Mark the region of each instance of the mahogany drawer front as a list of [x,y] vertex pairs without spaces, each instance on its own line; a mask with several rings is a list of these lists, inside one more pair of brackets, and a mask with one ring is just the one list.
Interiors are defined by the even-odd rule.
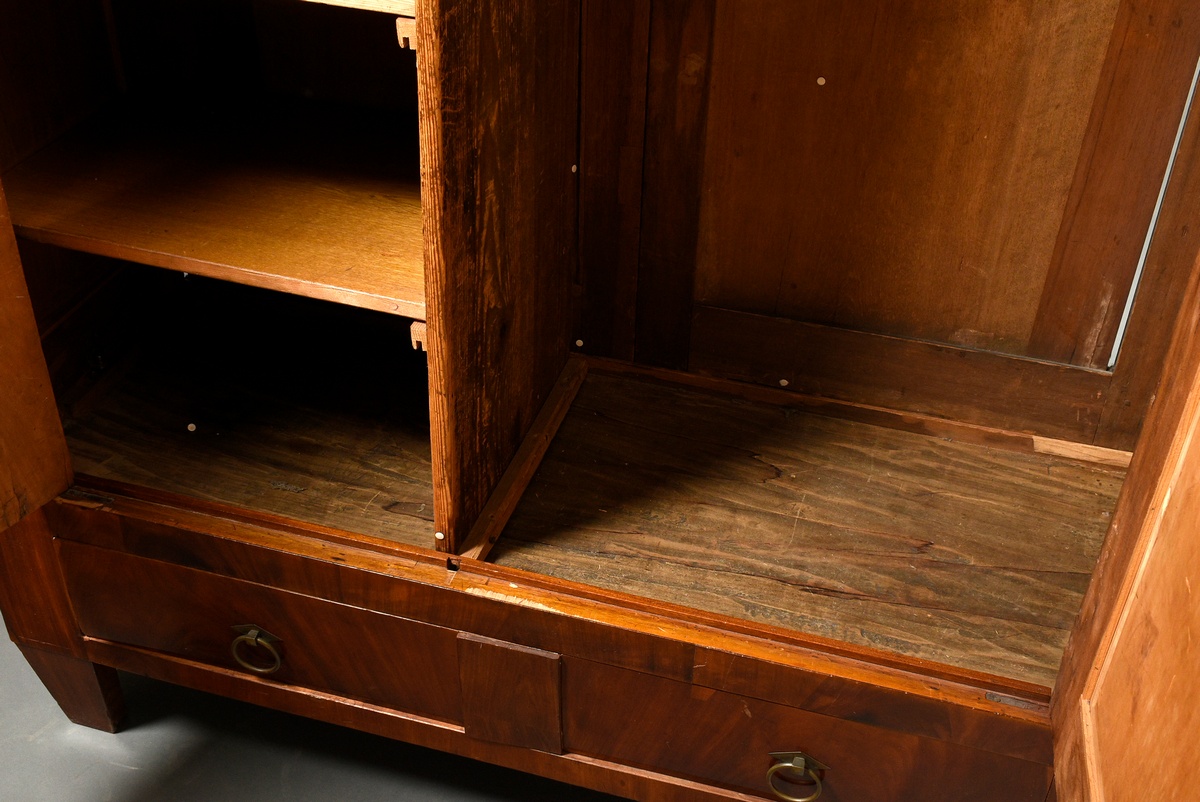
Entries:
[[[222,668],[245,671],[234,659],[231,648],[238,625],[254,625],[279,638],[280,668],[268,676],[268,681],[309,688],[431,718],[462,723],[456,631],[189,568],[66,541],[59,541],[62,564],[77,617],[84,635],[176,655]],[[266,663],[259,646],[242,652],[254,662]]]
[[[1044,802],[1051,775],[1047,766],[934,739],[901,733],[659,677],[579,659],[565,659],[563,674],[564,742],[569,751],[774,798],[767,785],[766,772],[773,762],[769,752],[802,751],[828,765],[821,802],[882,802],[892,800],[944,800],[948,802]],[[802,786],[791,786],[790,793],[803,796]]]

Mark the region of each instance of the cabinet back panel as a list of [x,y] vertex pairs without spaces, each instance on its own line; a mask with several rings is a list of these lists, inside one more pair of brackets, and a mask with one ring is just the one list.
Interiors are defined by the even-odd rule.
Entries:
[[6,0],[0,4],[0,100],[0,172],[42,146],[92,111],[116,90],[109,36],[100,4],[94,0],[48,0],[37,2]]
[[1117,6],[1114,0],[1000,3],[744,3],[720,0],[715,18],[696,281],[697,301],[708,305],[1019,354],[1025,353],[1080,151]]

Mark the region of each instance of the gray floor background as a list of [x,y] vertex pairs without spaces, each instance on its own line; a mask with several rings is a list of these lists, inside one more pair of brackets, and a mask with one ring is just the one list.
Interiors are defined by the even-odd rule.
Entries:
[[68,723],[11,641],[0,636],[0,800],[6,802],[210,802],[233,800],[256,802],[394,801],[485,802],[617,802],[616,798],[396,742],[123,674],[129,718],[125,731],[113,736]]

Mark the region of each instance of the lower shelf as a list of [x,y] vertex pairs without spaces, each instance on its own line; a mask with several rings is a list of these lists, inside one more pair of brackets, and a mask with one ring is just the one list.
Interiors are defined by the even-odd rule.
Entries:
[[1053,456],[1002,451],[629,376],[592,372],[492,555],[495,563],[926,661],[1052,688],[1067,636],[1093,568],[1125,470]]
[[433,546],[433,500],[425,355],[411,349],[406,319],[205,279],[172,278],[171,290],[155,298],[162,308],[140,324],[155,336],[138,338],[135,352],[108,367],[76,401],[69,392],[64,425],[76,473],[149,488],[412,545]]

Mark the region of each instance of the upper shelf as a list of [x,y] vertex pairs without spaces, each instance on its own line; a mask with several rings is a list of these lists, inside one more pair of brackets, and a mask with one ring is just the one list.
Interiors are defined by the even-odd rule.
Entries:
[[415,10],[416,0],[307,0],[310,2],[341,7],[383,12],[395,14],[399,16],[415,17]]
[[43,243],[424,320],[425,316],[419,166],[415,121],[335,108],[266,104],[212,112],[194,108],[182,113],[109,114],[75,130],[3,176],[17,234]]

